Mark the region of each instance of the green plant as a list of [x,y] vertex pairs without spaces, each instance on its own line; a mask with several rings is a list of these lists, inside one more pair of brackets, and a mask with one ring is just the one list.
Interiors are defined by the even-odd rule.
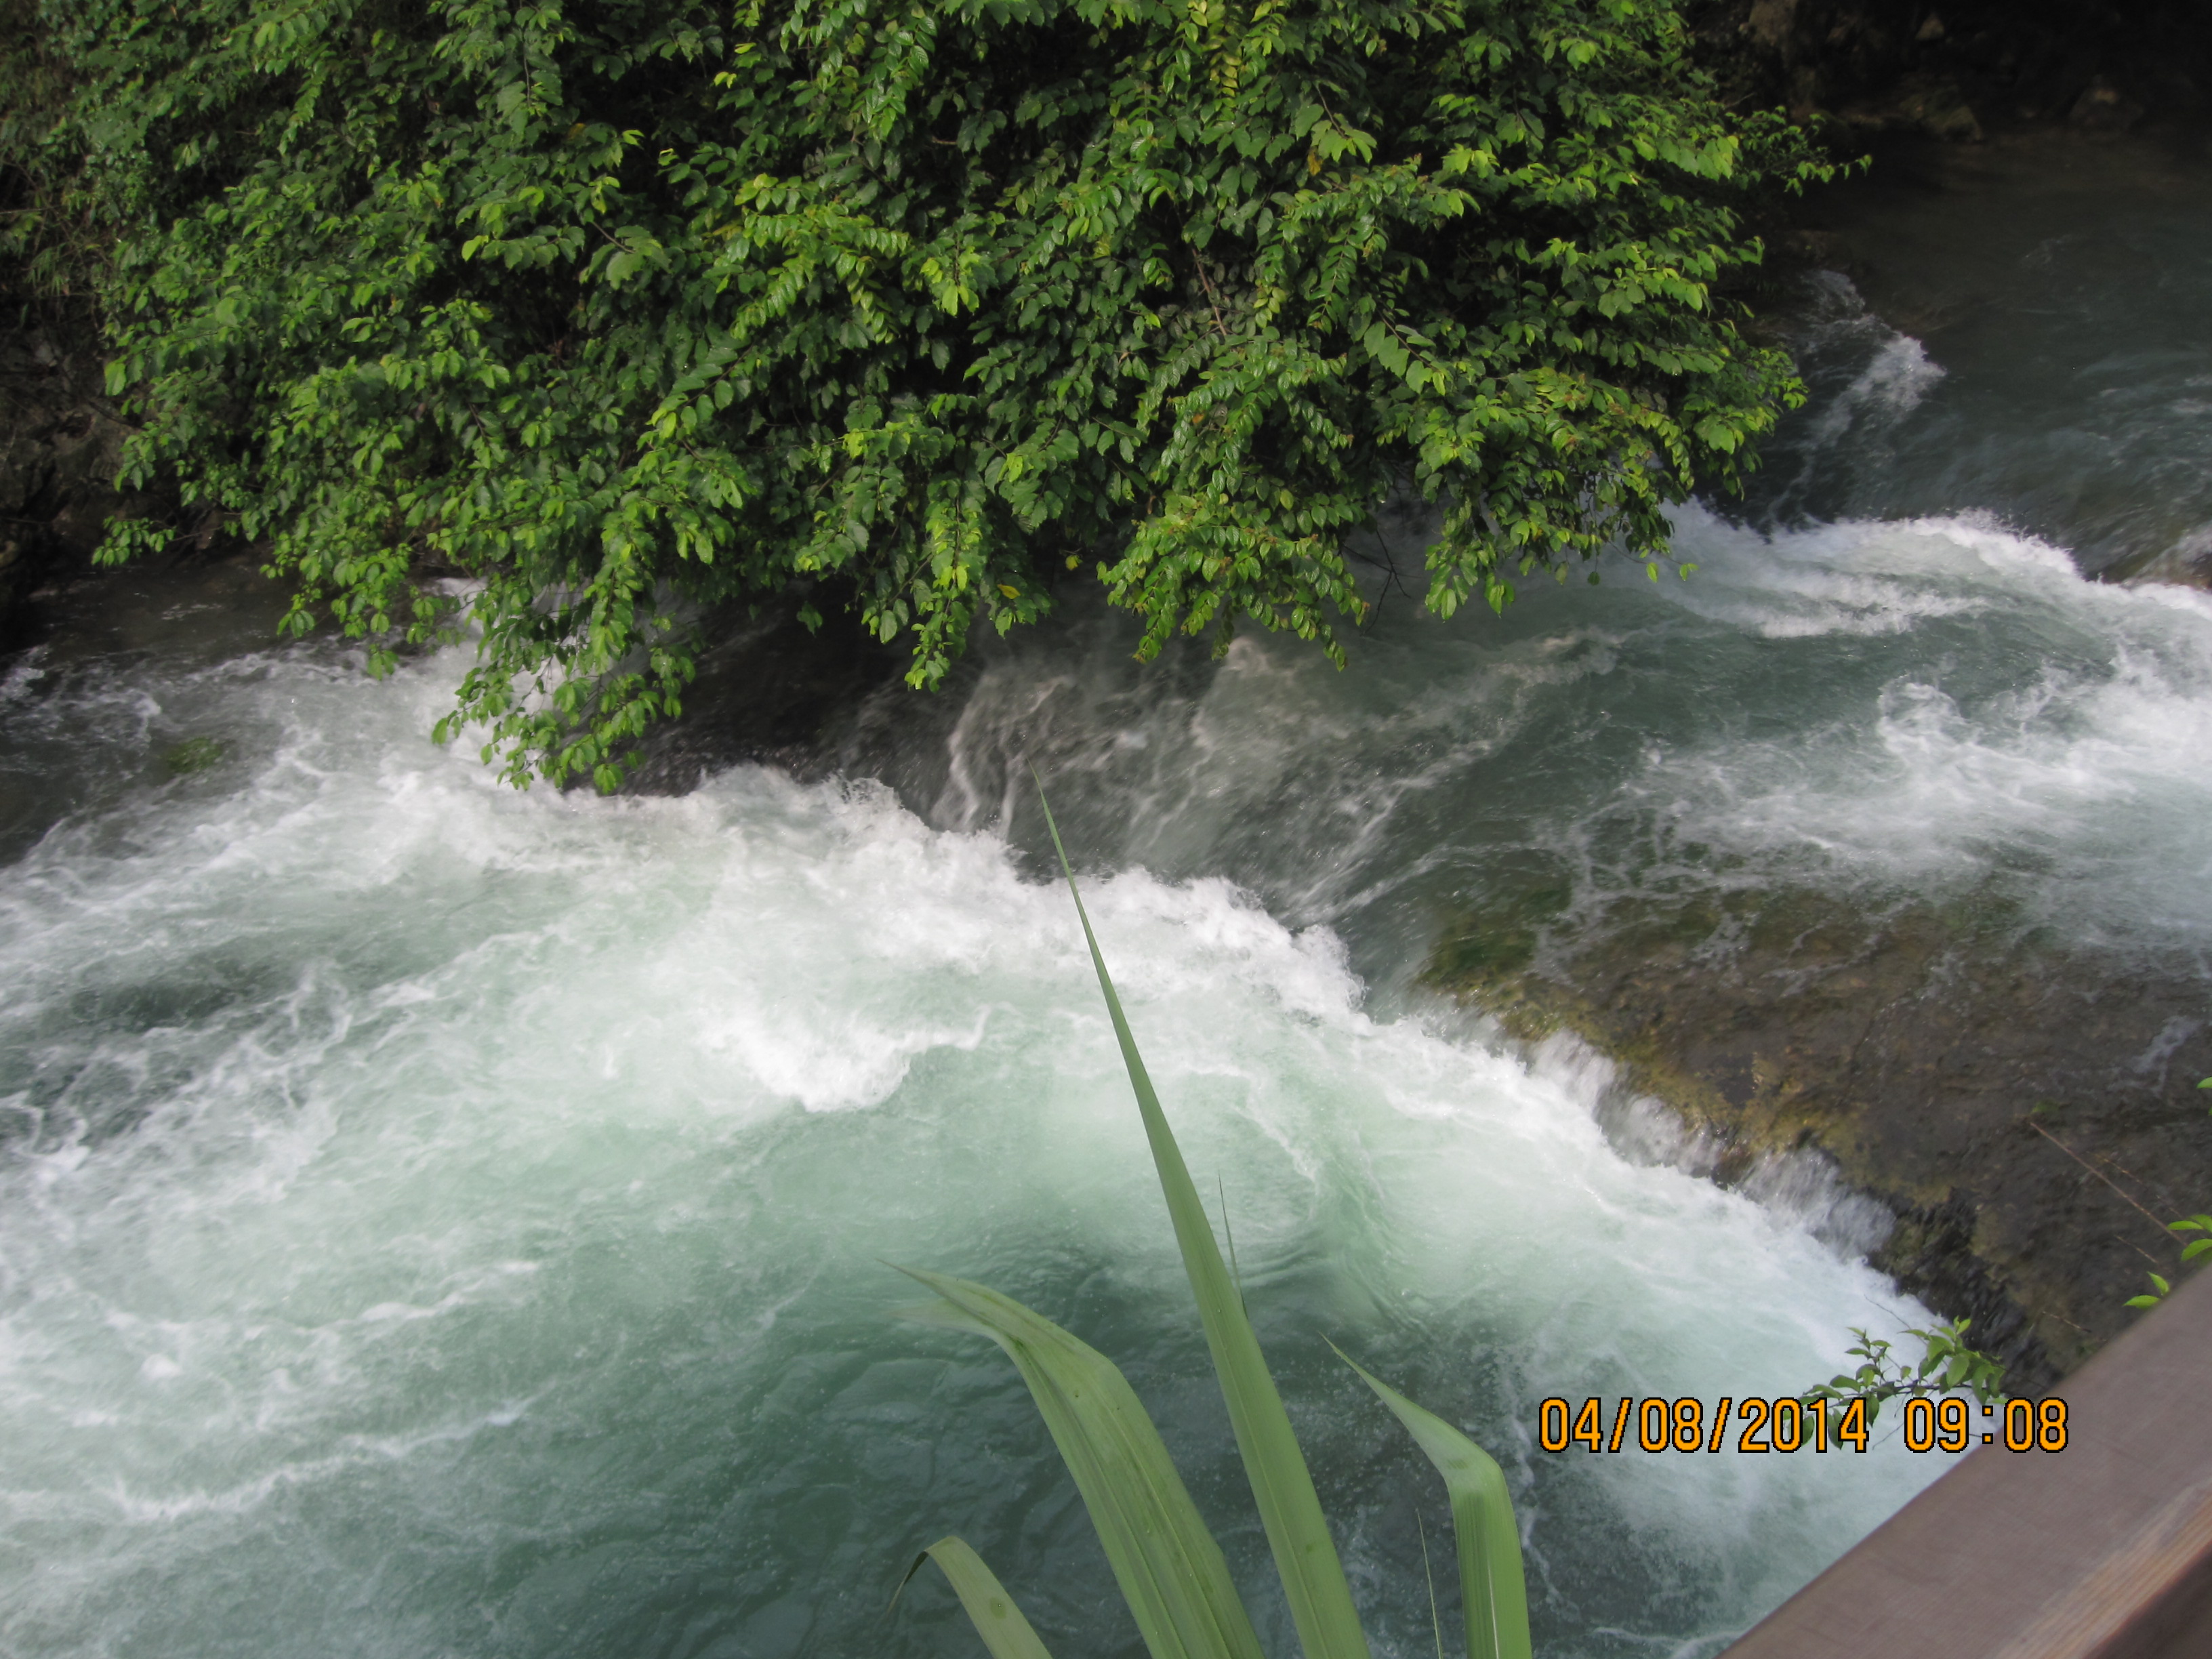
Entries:
[[78,147],[69,142],[73,80],[38,18],[37,0],[0,0],[0,296],[9,322],[27,320],[34,309],[64,307],[86,297],[99,278],[106,235],[93,220]]
[[[1240,622],[1291,631],[1340,658],[1339,625],[1364,615],[1346,545],[1394,489],[1438,504],[1426,604],[1508,603],[1515,576],[1623,547],[1658,570],[1671,502],[1735,486],[1798,384],[1781,352],[1745,338],[1730,285],[1762,257],[1746,210],[1828,171],[1779,112],[1740,114],[1720,101],[1672,0],[41,0],[42,45],[66,72],[70,115],[40,175],[79,181],[106,235],[112,386],[137,412],[127,477],[173,482],[188,524],[225,523],[295,585],[295,628],[333,621],[387,668],[398,647],[481,631],[445,738],[478,722],[511,777],[615,782],[642,731],[678,708],[712,609],[790,592],[808,619],[846,605],[933,685],[978,625],[1001,631],[1038,617],[1077,568],[1142,619],[1144,656],[1182,632],[1225,641]],[[117,526],[104,556],[127,558],[175,532],[151,518]]]
[[185,776],[209,770],[222,762],[228,755],[228,746],[223,740],[210,737],[200,737],[189,739],[170,750],[163,757],[164,767],[172,776]]
[[[907,1316],[994,1339],[1016,1363],[1080,1492],[1152,1659],[1261,1659],[1257,1638],[1222,1558],[1144,1408],[1114,1363],[1036,1312],[981,1285],[908,1267],[939,1298]],[[1313,1482],[1228,1267],[1144,1066],[1081,902],[1055,823],[1050,826],[1133,1091],[1249,1480],[1307,1659],[1366,1659],[1368,1649]],[[1393,1412],[1445,1479],[1459,1552],[1467,1659],[1529,1659],[1530,1648],[1520,1540],[1502,1470],[1469,1438],[1353,1364],[1353,1368]],[[906,1576],[934,1559],[950,1580],[995,1659],[1043,1659],[1045,1650],[1009,1594],[972,1549],[955,1536],[924,1549]]]
[[1923,1352],[1917,1365],[1892,1357],[1893,1343],[1852,1327],[1858,1341],[1847,1351],[1863,1361],[1856,1369],[1805,1391],[1802,1397],[1808,1405],[1817,1402],[1834,1417],[1850,1409],[1854,1401],[1863,1405],[1865,1421],[1870,1425],[1885,1401],[1899,1396],[1936,1395],[1966,1389],[1985,1407],[2002,1402],[2003,1366],[1998,1359],[1966,1344],[1964,1335],[1972,1321],[1963,1318],[1932,1329],[1910,1328],[1904,1334],[1921,1340]]
[[[2185,1264],[2212,1249],[2212,1214],[2199,1214],[2168,1224],[2171,1231],[2179,1233],[2195,1232],[2206,1235],[2186,1244],[2181,1253],[2181,1259]],[[2142,1308],[2154,1305],[2172,1291],[2171,1281],[2154,1273],[2147,1275],[2154,1288],[2153,1291],[2130,1298],[2124,1305],[2132,1308]]]
[[[2197,1232],[2206,1235],[2186,1244],[2180,1255],[2185,1264],[2212,1249],[2212,1214],[2199,1214],[2168,1224],[2169,1230],[2179,1233]],[[2151,1291],[2129,1299],[2124,1305],[2137,1309],[2153,1307],[2171,1293],[2172,1282],[2154,1272],[2146,1274],[2154,1288]],[[2197,1086],[2200,1090],[2212,1089],[2212,1077],[2200,1080]]]

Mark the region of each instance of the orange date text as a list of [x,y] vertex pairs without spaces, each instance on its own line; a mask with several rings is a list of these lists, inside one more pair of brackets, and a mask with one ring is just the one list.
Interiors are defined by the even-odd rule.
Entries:
[[[1628,1450],[1717,1454],[1725,1449],[1749,1455],[1850,1449],[1863,1454],[1869,1448],[1873,1415],[1865,1399],[1853,1399],[1826,1410],[1820,1401],[1784,1397],[1722,1397],[1711,1407],[1696,1397],[1585,1398],[1577,1404],[1556,1395],[1540,1402],[1538,1443],[1547,1452],[1619,1453]],[[1962,1452],[1978,1443],[2019,1452],[2064,1450],[2068,1441],[2068,1406],[2063,1398],[2014,1399],[1976,1408],[1961,1396],[1915,1395],[1903,1400],[1901,1438],[1908,1451]]]

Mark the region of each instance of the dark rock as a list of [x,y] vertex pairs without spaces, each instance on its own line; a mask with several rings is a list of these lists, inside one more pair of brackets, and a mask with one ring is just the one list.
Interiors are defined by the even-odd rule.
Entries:
[[1899,81],[1883,114],[1885,121],[1901,124],[1936,139],[1954,143],[1982,141],[1984,130],[1959,82],[1950,76],[1917,70]]
[[1860,262],[1850,238],[1833,230],[1795,225],[1780,233],[1776,246],[1776,270],[1831,271],[1848,276],[1853,274]]
[[1738,103],[1784,105],[1800,121],[1837,113],[1857,131],[1912,128],[1953,141],[1973,141],[1996,124],[2065,123],[2093,133],[2124,131],[2138,125],[2200,116],[2212,64],[2212,8],[2197,0],[2147,0],[2123,6],[2103,0],[1951,0],[1936,11],[1921,0],[1693,0],[1689,14],[1704,52]]
[[896,681],[908,663],[907,653],[873,640],[843,605],[824,605],[821,625],[810,629],[800,619],[801,599],[788,596],[763,604],[750,617],[741,611],[709,621],[697,678],[684,696],[683,714],[648,732],[624,786],[631,793],[685,793],[710,773],[744,761],[773,763],[806,778],[830,770],[836,734],[872,693]]
[[2100,75],[2094,78],[2075,102],[2067,118],[2069,125],[2081,131],[2100,134],[2117,134],[2129,131],[2145,116],[2143,106],[2126,95],[2110,78]]
[[1910,87],[1899,105],[1923,133],[1946,142],[1979,142],[1984,137],[1982,127],[1958,82],[1948,76],[1930,76],[1917,87]]
[[2021,1386],[2043,1385],[2083,1359],[2132,1317],[2123,1306],[2152,1270],[2173,1277],[2179,1248],[2161,1224],[2212,1205],[2212,1129],[2196,1080],[2212,1073],[2212,1033],[2203,981],[2189,965],[2113,962],[2051,941],[2002,902],[1900,902],[1883,911],[1803,890],[1617,899],[1565,928],[1565,890],[1538,883],[1516,906],[1464,920],[1436,949],[1431,981],[1496,1013],[1527,1039],[1570,1029],[1620,1061],[1628,1088],[1665,1102],[1687,1120],[1722,1182],[1746,1180],[1777,1153],[1815,1152],[1897,1220],[1872,1261],[1947,1316],[1972,1316],[1973,1338],[2005,1358]]
[[20,642],[30,626],[26,601],[40,585],[64,573],[84,570],[114,513],[144,510],[145,503],[117,489],[115,483],[128,428],[112,403],[100,393],[100,360],[87,343],[44,331],[0,335],[0,650]]
[[2122,559],[2102,573],[2103,580],[2130,582],[2154,582],[2212,589],[2212,527],[2199,527],[2182,536],[2165,549],[2147,555]]

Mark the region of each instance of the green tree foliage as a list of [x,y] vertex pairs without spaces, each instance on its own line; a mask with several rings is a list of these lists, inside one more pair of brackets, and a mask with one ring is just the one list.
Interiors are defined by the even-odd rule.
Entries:
[[39,17],[36,0],[0,0],[0,301],[12,323],[35,307],[43,312],[70,309],[97,276],[103,240],[73,165],[82,148],[70,142],[70,79]]
[[[1656,558],[1669,502],[1735,483],[1753,441],[1798,392],[1784,357],[1746,343],[1717,286],[1759,256],[1741,223],[1747,192],[1820,171],[1787,125],[1721,108],[1667,0],[45,0],[45,24],[77,88],[68,140],[117,235],[106,300],[118,356],[111,376],[143,421],[128,465],[270,545],[297,588],[296,627],[331,616],[387,665],[392,646],[473,623],[483,647],[443,732],[479,721],[514,777],[617,779],[626,747],[679,702],[702,614],[796,587],[809,608],[848,603],[933,685],[980,623],[1003,631],[1047,610],[1054,583],[1085,566],[1145,623],[1142,651],[1250,620],[1340,649],[1335,629],[1363,614],[1344,543],[1395,489],[1440,503],[1427,601],[1437,613],[1511,598],[1510,575],[1620,545]],[[122,558],[167,532],[123,525],[107,550]]]

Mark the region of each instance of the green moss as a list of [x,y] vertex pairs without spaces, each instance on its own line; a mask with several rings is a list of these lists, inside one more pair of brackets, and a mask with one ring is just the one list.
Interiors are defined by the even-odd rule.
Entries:
[[2148,974],[2099,999],[2068,994],[2067,988],[2099,981],[1999,881],[1972,893],[1931,897],[1825,892],[1805,886],[1624,892],[1567,908],[1535,870],[1492,867],[1484,872],[1492,894],[1442,930],[1424,978],[1432,988],[1484,1011],[1522,1042],[1569,1031],[1616,1063],[1623,1085],[1665,1104],[1719,1152],[1711,1172],[1723,1184],[1741,1178],[1766,1154],[1818,1150],[1851,1188],[1881,1200],[1899,1220],[1874,1263],[1953,1316],[1973,1312],[2027,1376],[2052,1377],[2093,1350],[2115,1327],[2118,1274],[2134,1288],[2136,1265],[2094,1191],[2053,1215],[2051,1183],[2089,1180],[2029,1127],[2047,1126],[2084,1158],[2123,1152],[2132,1169],[2171,1146],[2171,1161],[2193,1157],[2181,1136],[2202,1126],[2202,1096],[2174,1106],[2150,1082],[2122,1084],[2081,1056],[2134,1056],[2195,994]]
[[[111,387],[135,412],[131,465],[177,493],[177,513],[113,523],[101,559],[149,554],[210,511],[295,585],[295,629],[335,622],[379,672],[469,623],[482,643],[441,733],[478,721],[512,777],[615,783],[646,729],[678,712],[720,608],[791,597],[810,617],[847,606],[922,687],[939,684],[969,641],[1035,623],[1078,580],[1140,619],[1147,659],[1181,636],[1285,629],[1337,659],[1367,611],[1348,542],[1409,477],[1436,503],[1423,602],[1438,615],[1511,603],[1516,581],[1616,550],[1661,559],[1676,502],[1734,489],[1800,387],[1784,354],[1742,337],[1739,284],[1765,258],[1747,219],[1776,192],[1832,172],[1784,114],[1724,100],[1674,0],[1517,0],[1514,6],[1304,4],[1282,16],[1147,6],[915,4],[402,6],[299,11],[269,0],[13,0],[51,88],[0,68],[40,118],[0,132],[0,171],[29,187],[27,225],[82,225],[98,240]],[[516,698],[515,680],[554,675],[557,698]]]
[[1433,955],[1429,973],[1440,980],[1453,983],[1492,981],[1519,973],[1533,962],[1537,938],[1534,929],[1528,927],[1478,921],[1446,939]]
[[1533,856],[1518,866],[1509,862],[1492,872],[1497,896],[1463,915],[1445,929],[1424,973],[1425,982],[1448,994],[1480,999],[1523,975],[1533,964],[1547,925],[1568,909],[1573,896],[1572,884],[1553,859]]
[[228,745],[221,739],[202,737],[190,739],[171,750],[163,757],[163,763],[170,776],[179,777],[194,775],[211,769],[228,754]]

